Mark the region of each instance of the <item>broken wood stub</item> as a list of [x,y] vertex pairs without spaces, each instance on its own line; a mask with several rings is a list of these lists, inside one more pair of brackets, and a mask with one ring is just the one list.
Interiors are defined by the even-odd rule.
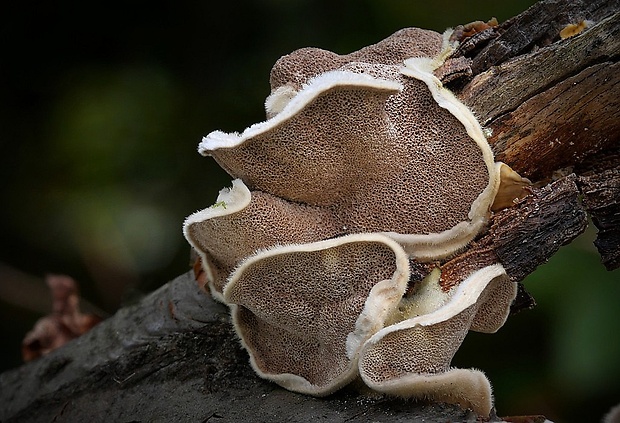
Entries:
[[617,112],[620,108],[620,68],[617,62],[617,53],[620,49],[620,13],[616,13],[577,37],[560,41],[547,47],[506,62],[478,75],[459,92],[459,97],[472,108],[484,125],[491,129],[492,133],[489,139],[498,160],[506,163],[524,176],[534,181],[548,181],[554,172],[573,165],[602,150],[618,144],[620,140],[620,120]]
[[578,167],[590,169],[578,178],[578,184],[583,195],[583,202],[595,225],[598,229],[597,238],[594,243],[598,250],[604,264],[608,270],[618,269],[620,265],[620,146],[612,151],[607,151],[603,154],[595,156]]
[[[541,264],[546,262],[562,245],[566,245],[583,232],[587,226],[587,215],[579,199],[580,193],[577,187],[575,175],[570,175],[540,189],[533,189],[531,195],[522,200],[512,208],[505,209],[492,216],[489,231],[479,239],[472,243],[467,250],[442,265],[442,278],[447,281],[458,280],[481,266],[486,266],[500,262],[513,282],[520,282]],[[442,285],[446,289],[450,287]]]
[[583,232],[587,226],[587,215],[580,203],[580,194],[575,183],[576,179],[575,175],[570,175],[533,193],[513,209],[508,209],[493,220],[490,233],[494,240],[495,252],[512,280],[518,282],[534,271],[537,266],[545,262],[557,252],[562,245],[566,245]]

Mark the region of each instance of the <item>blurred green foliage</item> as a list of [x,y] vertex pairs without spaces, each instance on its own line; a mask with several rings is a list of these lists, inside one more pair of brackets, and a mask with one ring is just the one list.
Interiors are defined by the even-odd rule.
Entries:
[[[67,273],[79,280],[85,298],[109,312],[188,269],[189,249],[181,234],[181,222],[189,213],[212,204],[219,190],[231,180],[212,160],[199,157],[195,148],[201,136],[215,129],[236,131],[265,118],[261,104],[269,92],[268,71],[278,57],[300,47],[317,46],[343,54],[376,42],[403,27],[414,26],[441,31],[448,26],[496,17],[502,22],[533,4],[532,0],[506,2],[438,0],[430,3],[399,0],[292,1],[265,0],[226,2],[115,3],[15,2],[3,6],[3,22],[0,28],[0,118],[2,218],[0,222],[0,262],[40,277],[49,272]],[[590,245],[582,243],[563,251],[525,282],[540,304],[536,309],[514,316],[496,336],[470,334],[454,364],[486,369],[494,383],[500,415],[542,413],[559,421],[581,421],[577,403],[593,417],[620,401],[617,382],[620,376],[617,302],[620,286],[617,272],[605,273]],[[2,304],[0,315],[3,333],[2,370],[19,364],[19,340],[40,315],[15,304]]]

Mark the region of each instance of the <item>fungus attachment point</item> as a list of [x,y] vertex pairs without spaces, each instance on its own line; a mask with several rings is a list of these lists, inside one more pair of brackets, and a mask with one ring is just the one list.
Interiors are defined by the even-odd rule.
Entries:
[[492,211],[496,211],[513,206],[518,201],[530,194],[531,180],[522,177],[507,165],[500,162],[495,165],[499,168],[500,182],[498,191],[494,199],[491,209]]
[[475,272],[449,293],[446,303],[429,313],[416,316],[386,327],[375,334],[365,343],[360,353],[359,367],[362,380],[374,390],[405,397],[426,397],[441,401],[463,405],[487,417],[492,406],[492,398],[490,384],[481,372],[473,370],[450,369],[450,362],[469,330],[493,332],[503,325],[508,315],[511,304],[516,294],[516,284],[510,282],[501,265],[491,265]]
[[408,258],[400,246],[388,238],[377,234],[361,234],[314,243],[279,247],[256,254],[244,261],[232,275],[224,290],[224,299],[232,305],[234,325],[251,359],[252,366],[259,375],[294,391],[319,396],[327,395],[347,384],[357,375],[357,355],[362,343],[382,327],[387,316],[398,303],[404,292],[409,275]]

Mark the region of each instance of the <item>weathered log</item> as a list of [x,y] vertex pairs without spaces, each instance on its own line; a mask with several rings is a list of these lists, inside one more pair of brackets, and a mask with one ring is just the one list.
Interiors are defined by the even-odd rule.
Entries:
[[[610,268],[619,266],[619,167],[617,150],[620,133],[617,56],[620,8],[617,0],[544,0],[515,18],[464,41],[458,54],[471,59],[471,76],[449,83],[458,96],[475,111],[483,124],[492,131],[490,139],[497,157],[536,183],[531,196],[494,215],[490,227],[465,251],[443,265],[444,271],[462,272],[473,256],[479,262],[499,260],[517,283],[585,229],[586,215],[579,198],[581,194],[600,231],[597,244]],[[231,327],[226,308],[205,295],[188,272],[143,299],[137,304],[124,308],[85,335],[42,358],[0,375],[0,422],[45,421],[313,421],[320,419],[331,422],[358,421],[475,421],[477,416],[456,407],[399,400],[358,393],[355,389],[346,389],[322,400],[289,392],[254,375]],[[559,32],[566,25],[587,21],[587,29],[575,37],[560,39]],[[520,306],[530,304],[524,294]]]
[[[474,77],[457,92],[461,100],[470,106],[491,133],[489,139],[498,160],[506,163],[539,186],[574,171],[581,176],[579,182],[588,209],[599,232],[596,244],[609,271],[620,266],[620,239],[618,232],[620,193],[618,186],[620,131],[620,77],[618,59],[620,48],[620,2],[616,0],[585,2],[544,1],[538,3],[519,16],[486,31],[492,33],[480,38],[485,45],[475,45],[475,37],[462,45],[463,55],[471,57]],[[588,27],[579,35],[561,40],[560,30],[570,24],[582,24]]]
[[456,419],[467,421],[469,413],[453,407],[417,406],[405,402],[360,396],[351,391],[341,393],[328,401],[292,393],[260,379],[254,374],[230,324],[226,307],[214,301],[199,288],[191,273],[179,277],[133,306],[127,307],[80,338],[43,358],[1,375],[2,397],[0,418],[3,422],[16,421],[101,421],[104,415],[106,421],[194,421],[313,421],[320,418],[329,421],[344,421],[356,419],[383,420],[391,416],[395,422],[433,415],[440,421]]

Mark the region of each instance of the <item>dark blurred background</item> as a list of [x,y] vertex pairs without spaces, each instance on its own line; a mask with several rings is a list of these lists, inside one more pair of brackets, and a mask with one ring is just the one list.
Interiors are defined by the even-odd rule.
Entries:
[[[189,269],[189,248],[180,232],[184,216],[212,204],[219,190],[231,180],[211,159],[200,157],[195,150],[201,136],[215,129],[240,131],[252,123],[264,120],[263,102],[269,91],[268,77],[271,65],[281,56],[297,48],[313,45],[344,54],[380,40],[403,27],[414,26],[442,31],[449,26],[497,17],[500,22],[526,9],[533,0],[520,0],[512,2],[447,0],[420,2],[400,0],[290,1],[278,0],[222,2],[209,1],[151,2],[34,2],[29,0],[2,5],[0,32],[0,187],[2,206],[0,225],[0,322],[3,342],[0,351],[0,371],[20,365],[20,341],[37,319],[50,311],[50,299],[42,278],[49,273],[67,274],[78,280],[87,308],[110,314]],[[532,275],[525,283],[539,303],[538,308],[515,315],[496,336],[470,334],[454,362],[455,366],[484,368],[494,384],[499,415],[543,413],[557,422],[595,421],[620,400],[620,345],[619,272],[605,272],[592,246],[593,232],[589,232]]]

